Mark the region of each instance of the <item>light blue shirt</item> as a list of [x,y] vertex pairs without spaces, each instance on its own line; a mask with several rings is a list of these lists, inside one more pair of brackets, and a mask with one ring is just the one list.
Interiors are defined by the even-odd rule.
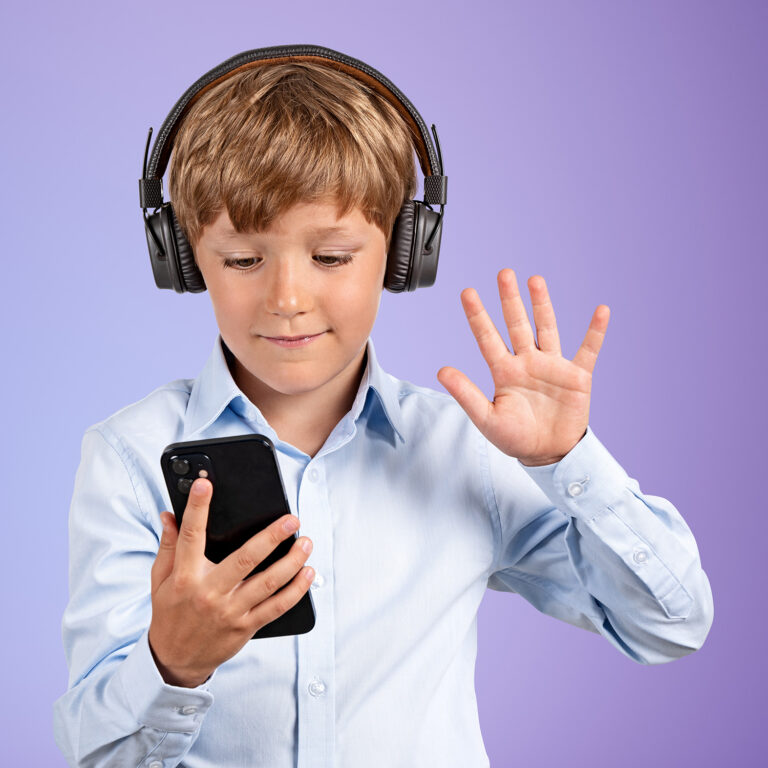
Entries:
[[[528,468],[489,444],[450,395],[395,378],[381,369],[369,338],[366,369],[353,404],[314,458],[281,440],[232,379],[219,338],[199,378],[173,381],[85,431],[70,511],[70,599],[61,623],[70,679],[68,689],[54,704],[55,739],[71,765],[213,768],[269,767],[336,768],[477,768],[490,765],[481,736],[474,684],[478,609],[486,588],[518,594],[544,613],[601,636],[628,658],[640,664],[663,664],[700,649],[713,621],[713,597],[691,530],[670,501],[643,493],[588,427],[586,435],[559,463]],[[159,465],[162,451],[169,443],[258,432],[274,442],[291,509],[315,547],[307,562],[317,570],[311,593],[316,613],[315,628],[303,635],[251,640],[197,689],[164,684],[148,649],[147,634],[151,616],[150,573],[161,537],[160,511],[172,509]]]

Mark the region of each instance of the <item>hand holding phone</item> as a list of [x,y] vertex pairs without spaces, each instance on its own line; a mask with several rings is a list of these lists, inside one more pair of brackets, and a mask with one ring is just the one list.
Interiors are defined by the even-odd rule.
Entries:
[[[311,549],[311,541],[305,537],[297,539],[286,554],[267,568],[245,579],[279,545],[297,530],[300,521],[292,513],[281,516],[218,563],[213,563],[205,557],[207,523],[212,486],[208,480],[199,477],[192,485],[180,529],[172,513],[162,512],[164,527],[159,549],[151,573],[152,618],[149,630],[150,648],[163,679],[169,684],[186,687],[195,687],[205,682],[218,666],[236,654],[259,629],[287,611],[300,601],[309,588],[315,573],[311,567],[303,567]],[[309,552],[301,548],[304,543],[309,544]]]

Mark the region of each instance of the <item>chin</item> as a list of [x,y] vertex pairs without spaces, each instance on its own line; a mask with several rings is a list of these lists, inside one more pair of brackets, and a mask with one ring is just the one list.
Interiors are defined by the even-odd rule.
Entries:
[[295,377],[288,377],[284,380],[280,380],[272,382],[264,382],[274,390],[285,395],[299,395],[317,389],[321,384],[316,381],[308,381],[303,378],[299,380]]
[[299,395],[319,388],[325,383],[326,379],[319,375],[318,371],[301,373],[296,365],[288,365],[284,376],[277,376],[273,370],[264,376],[255,375],[264,385],[275,391],[285,395]]

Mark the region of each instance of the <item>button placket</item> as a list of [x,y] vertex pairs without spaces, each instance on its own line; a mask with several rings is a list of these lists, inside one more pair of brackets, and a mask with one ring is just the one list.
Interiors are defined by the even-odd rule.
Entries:
[[[334,739],[334,681],[334,595],[330,588],[333,578],[333,567],[330,557],[333,547],[333,524],[325,485],[326,467],[322,454],[304,464],[304,473],[299,476],[297,509],[302,520],[302,531],[315,542],[312,558],[316,576],[311,585],[317,618],[313,632],[297,636],[297,667],[304,706],[299,706],[297,711],[299,731],[305,743],[315,745],[312,750],[318,757],[318,763],[333,765]],[[307,757],[299,753],[299,764],[303,765]]]

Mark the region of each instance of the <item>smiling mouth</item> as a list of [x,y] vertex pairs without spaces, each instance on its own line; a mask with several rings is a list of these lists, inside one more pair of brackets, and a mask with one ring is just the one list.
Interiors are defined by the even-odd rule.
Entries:
[[268,337],[264,337],[273,340],[294,341],[301,340],[318,336],[325,332],[325,331],[314,334],[307,334],[295,336],[286,336]]

